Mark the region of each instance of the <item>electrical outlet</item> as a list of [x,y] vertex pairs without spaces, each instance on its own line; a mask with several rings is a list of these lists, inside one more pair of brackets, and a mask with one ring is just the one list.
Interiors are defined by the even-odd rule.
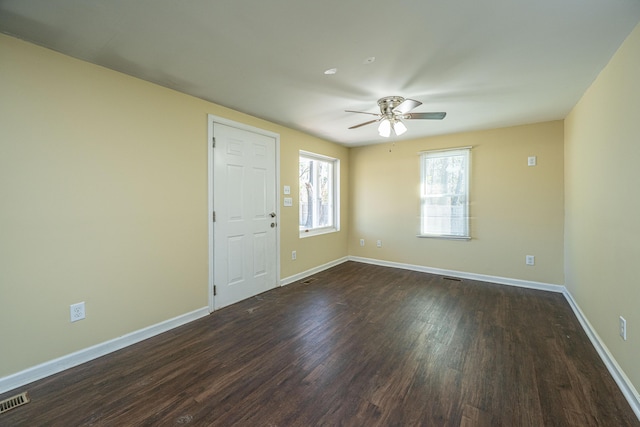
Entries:
[[292,260],[296,260],[297,256],[297,254],[295,250],[293,252],[292,250],[291,258]]
[[531,255],[526,255],[525,261],[526,263],[526,265],[530,265],[531,266],[535,265],[535,256]]
[[365,246],[365,241],[364,239],[360,239],[360,246],[363,246],[361,247]]
[[70,320],[71,322],[75,322],[81,320],[85,318],[85,302],[82,302],[70,305]]
[[379,249],[380,248],[382,247],[382,243],[381,240],[377,240],[376,245]]
[[624,319],[621,315],[619,318],[619,326],[620,330],[619,332],[622,339],[626,341],[627,339],[627,334],[626,319]]
[[528,166],[536,166],[537,162],[536,156],[529,156],[528,159]]

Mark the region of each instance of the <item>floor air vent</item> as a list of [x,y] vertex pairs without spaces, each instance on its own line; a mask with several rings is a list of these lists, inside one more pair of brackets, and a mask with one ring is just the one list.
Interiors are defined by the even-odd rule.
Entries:
[[309,278],[303,281],[301,282],[304,284],[309,284],[317,280],[316,278]]
[[30,401],[26,391],[20,394],[1,401],[0,402],[0,414],[4,413],[10,410],[23,405]]

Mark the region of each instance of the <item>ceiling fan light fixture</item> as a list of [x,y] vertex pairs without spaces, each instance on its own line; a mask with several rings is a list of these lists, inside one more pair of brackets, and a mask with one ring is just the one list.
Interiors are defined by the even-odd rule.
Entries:
[[387,119],[386,118],[381,121],[379,126],[378,129],[379,135],[386,138],[390,137],[391,133],[391,122]]
[[405,133],[407,130],[406,126],[400,121],[396,121],[393,125],[393,129],[396,135],[399,136]]

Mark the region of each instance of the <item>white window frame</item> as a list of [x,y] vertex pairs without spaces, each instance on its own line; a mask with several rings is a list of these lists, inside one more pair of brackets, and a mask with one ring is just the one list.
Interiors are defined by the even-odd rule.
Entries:
[[340,160],[338,159],[306,151],[300,150],[298,159],[300,164],[300,158],[332,164],[332,180],[331,187],[332,205],[331,209],[333,220],[333,224],[326,226],[320,226],[309,228],[305,228],[300,225],[303,203],[303,195],[301,191],[300,178],[299,176],[299,202],[298,222],[299,224],[299,237],[303,238],[323,234],[336,232],[340,230],[340,194],[339,190],[340,186]]
[[[420,169],[421,173],[420,182],[420,233],[417,237],[431,237],[448,239],[471,240],[469,220],[470,179],[471,169],[471,146],[451,149],[426,151],[420,153]],[[430,204],[426,203],[429,199],[448,198],[456,195],[456,193],[431,194],[427,194],[428,190],[427,179],[431,179],[427,176],[427,164],[431,159],[447,157],[455,157],[462,156],[463,160],[462,166],[466,172],[463,181],[464,189],[457,194],[458,196],[462,195],[464,199],[462,206],[461,216],[456,217],[461,218],[462,222],[457,230],[452,230],[449,227],[449,232],[440,232],[432,229],[427,231],[427,219],[430,214],[429,209]],[[453,222],[452,217],[447,217],[450,223]]]

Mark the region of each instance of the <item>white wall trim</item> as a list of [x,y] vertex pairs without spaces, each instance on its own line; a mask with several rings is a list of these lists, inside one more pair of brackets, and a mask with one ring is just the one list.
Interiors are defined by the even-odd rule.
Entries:
[[290,276],[281,280],[280,285],[283,286],[288,285],[297,281],[313,275],[343,263],[349,260],[349,257],[343,257],[327,263],[313,268],[297,274]]
[[103,356],[188,323],[208,315],[209,311],[208,306],[199,309],[124,335],[119,337],[40,364],[0,379],[0,394],[23,386],[38,380]]
[[459,278],[493,283],[532,289],[542,290],[559,293],[565,292],[565,287],[561,285],[553,284],[494,276],[464,272],[403,263],[394,262],[368,258],[350,256],[348,260],[364,263],[397,268],[434,274]]
[[213,195],[214,157],[214,149],[213,145],[214,129],[213,129],[215,117],[209,114],[207,117],[207,152],[208,172],[207,183],[208,205],[207,219],[208,227],[208,308],[210,313],[214,311],[215,307],[215,302],[213,294],[214,286],[214,265],[213,261],[214,251],[214,225],[212,215],[214,210]]
[[640,395],[608,349],[588,320],[578,305],[569,291],[565,289],[563,293],[566,299],[592,344],[620,389],[637,417],[640,421]]

